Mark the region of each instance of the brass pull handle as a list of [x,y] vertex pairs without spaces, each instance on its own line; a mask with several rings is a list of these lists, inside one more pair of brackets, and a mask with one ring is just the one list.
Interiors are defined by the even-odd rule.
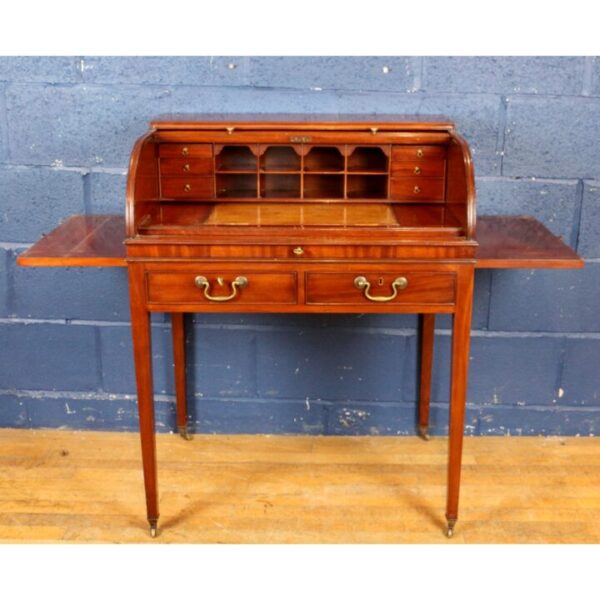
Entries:
[[182,148],[181,153],[183,156],[187,156],[189,154],[189,150],[187,146]]
[[418,174],[417,175],[421,174],[421,168],[418,166],[417,165],[414,169],[414,174]]
[[362,290],[366,299],[375,302],[389,302],[395,299],[399,290],[405,289],[408,285],[408,281],[406,277],[397,277],[392,283],[393,294],[389,296],[372,296],[369,292],[371,285],[367,278],[363,276],[357,276],[354,280],[354,285],[357,289]]
[[414,189],[413,190],[415,194],[419,194],[421,192],[421,188],[418,186],[414,186]]
[[248,284],[248,279],[243,276],[239,276],[234,279],[231,284],[232,292],[227,296],[212,296],[209,291],[210,289],[210,283],[206,277],[200,275],[195,278],[194,282],[196,286],[202,289],[203,287],[203,293],[205,298],[210,301],[219,302],[225,302],[234,299],[238,293],[238,289],[246,287]]
[[417,157],[422,158],[424,156],[424,152],[421,148],[417,149],[416,154]]
[[184,185],[184,190],[185,192],[189,192],[193,189],[192,188],[191,184],[188,183]]
[[185,163],[183,166],[183,171],[188,172],[190,171],[190,165],[189,163]]

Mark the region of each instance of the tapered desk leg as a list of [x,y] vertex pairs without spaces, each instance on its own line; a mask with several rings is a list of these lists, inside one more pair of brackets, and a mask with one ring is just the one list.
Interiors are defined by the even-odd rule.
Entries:
[[129,265],[128,270],[129,276],[131,321],[136,379],[144,480],[148,521],[152,537],[156,536],[158,532],[157,528],[159,515],[156,455],[155,428],[152,365],[150,315],[145,306],[143,271],[136,265]]
[[187,400],[185,362],[185,336],[184,313],[171,313],[172,337],[174,360],[177,424],[179,433],[183,438],[187,440],[191,439],[188,432],[187,421]]
[[450,405],[448,475],[446,516],[447,520],[447,536],[452,537],[458,516],[458,510],[463,440],[468,374],[471,320],[473,287],[473,267],[464,267],[458,272],[457,281],[457,292],[456,311],[453,317]]
[[420,371],[419,400],[419,435],[425,440],[429,440],[429,420],[431,389],[432,371],[434,344],[435,314],[421,314],[419,318]]

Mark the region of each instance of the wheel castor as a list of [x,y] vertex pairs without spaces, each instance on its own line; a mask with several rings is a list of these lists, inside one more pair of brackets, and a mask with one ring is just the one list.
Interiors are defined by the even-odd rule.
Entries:
[[149,519],[149,528],[150,536],[155,539],[158,535],[158,529],[157,525],[158,521],[157,519]]
[[419,425],[418,428],[418,434],[423,440],[428,441],[430,440],[430,436],[428,432],[428,426],[426,425]]
[[185,440],[188,441],[192,439],[191,435],[188,432],[187,426],[180,426],[182,427],[178,427],[178,432],[181,437]]
[[452,538],[454,533],[454,528],[456,523],[456,519],[448,519],[447,522],[446,537],[448,538]]

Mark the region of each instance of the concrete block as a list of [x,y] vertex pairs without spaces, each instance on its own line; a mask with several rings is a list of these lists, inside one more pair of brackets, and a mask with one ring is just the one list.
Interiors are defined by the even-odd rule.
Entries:
[[597,337],[588,339],[582,338],[569,338],[565,340],[565,353],[563,359],[563,367],[560,385],[560,396],[558,402],[563,405],[596,406],[600,408],[600,341]]
[[600,258],[600,181],[589,182],[584,182],[583,199],[581,215],[581,220],[577,251],[583,256],[587,258]]
[[227,434],[274,434],[319,435],[324,434],[327,420],[326,408],[321,403],[315,402],[308,407],[301,401],[268,401],[252,399],[228,399],[196,398],[194,404],[194,413],[189,423],[192,431],[204,433]]
[[9,264],[13,259],[13,252],[0,248],[0,317],[4,317],[8,315],[9,309],[9,292],[8,288],[9,284],[8,272],[9,268]]
[[508,94],[553,94],[576,95],[581,93],[585,58],[581,57],[523,56],[461,56],[459,57],[424,57],[424,74],[423,89],[428,92],[485,93]]
[[0,389],[92,391],[98,389],[99,385],[96,350],[95,331],[93,327],[85,326],[44,324],[36,323],[28,324],[16,323],[12,324],[0,324],[0,365]]
[[66,87],[32,84],[11,84],[7,90],[7,101],[11,160],[19,163],[48,165],[55,164],[88,167],[99,166],[126,168],[134,141],[148,129],[148,122],[158,114],[169,112],[171,107],[170,90],[164,87],[75,85]]
[[[220,398],[243,397],[256,397],[254,354],[254,333],[247,331],[188,327],[186,345],[188,397],[198,394],[202,397]],[[135,393],[135,382],[130,328],[126,326],[107,327],[100,328],[104,390],[113,393]],[[174,394],[173,359],[170,325],[156,326],[152,328],[153,346],[153,365],[155,394]]]
[[172,110],[176,113],[284,113],[337,113],[337,94],[328,90],[318,91],[276,90],[261,88],[252,88],[222,87],[213,88],[191,87],[173,87],[171,91],[172,95]]
[[409,92],[416,91],[420,69],[420,59],[413,57],[387,57],[383,56],[369,57],[347,56],[269,56],[267,57],[251,57],[249,62],[250,74],[249,82],[252,86],[272,88],[320,89],[337,90],[367,90]]
[[545,225],[556,235],[560,236],[568,244],[572,244],[575,240],[578,198],[577,182],[553,181],[546,181],[500,178],[478,178],[476,182],[477,196],[477,215],[495,214],[500,215],[526,215],[533,216]]
[[76,57],[62,56],[2,56],[0,60],[0,81],[13,82],[75,83],[81,81],[81,66],[79,61]]
[[594,95],[600,95],[600,59],[597,57],[587,57],[591,62],[592,77],[591,78],[591,87],[590,92]]
[[29,428],[31,425],[27,411],[27,403],[25,399],[17,397],[15,394],[8,392],[0,392],[0,428]]
[[7,162],[8,160],[8,149],[7,126],[6,108],[5,91],[6,86],[4,84],[0,84],[0,163]]
[[498,270],[493,273],[491,302],[490,303],[490,329],[507,331],[592,332],[600,332],[600,312],[598,308],[598,290],[600,290],[600,263],[589,263],[581,270]]
[[497,153],[497,142],[499,127],[499,114],[500,102],[497,97],[488,95],[418,94],[346,93],[341,91],[338,95],[338,110],[342,113],[380,113],[428,115],[445,115],[456,123],[458,132],[467,139],[472,151],[476,174],[481,175],[499,174],[500,157]]
[[103,214],[107,213],[120,214],[124,214],[125,210],[125,195],[127,179],[127,172],[125,169],[121,174],[94,172],[90,173],[90,212],[93,214]]
[[130,313],[127,277],[126,270],[121,268],[22,268],[13,263],[13,315],[24,318],[106,320],[128,321]]
[[88,56],[82,58],[84,82],[99,84],[136,84],[202,86],[242,86],[248,84],[250,68],[249,64],[256,59],[252,57],[166,56],[153,57],[149,56]]
[[[467,402],[472,406],[505,404],[510,405],[552,405],[558,397],[557,380],[560,367],[562,343],[560,339],[549,337],[506,337],[483,335],[472,335],[471,340]],[[449,403],[451,352],[451,336],[437,334],[435,341],[431,402],[436,403]],[[405,379],[405,397],[418,399],[418,382],[416,338],[412,337],[409,342],[410,365],[407,370],[409,374]]]
[[499,406],[488,406],[482,408],[480,412],[479,435],[539,435],[548,436],[597,435],[599,430],[600,412],[596,409],[567,409],[562,407],[546,408],[512,407]]
[[600,97],[542,97],[510,96],[508,106],[503,175],[514,176],[530,176],[556,178],[600,178],[600,146],[597,142],[600,132]]
[[[73,430],[117,431],[139,432],[139,424],[137,404],[134,398],[120,397],[107,397],[101,394],[87,395],[68,394],[68,395],[53,394],[37,398],[26,398],[30,426],[34,428],[57,428]],[[155,417],[156,431],[162,433],[176,430],[175,406],[173,402],[162,400],[155,401]]]
[[333,328],[318,331],[301,329],[281,332],[257,332],[257,360],[258,396],[264,398],[344,400],[387,401],[402,401],[404,366],[406,350],[406,336],[338,330]]
[[77,172],[54,169],[21,167],[0,167],[0,241],[9,242],[30,242],[37,241],[41,235],[51,231],[70,215],[84,212],[83,185],[81,174]]

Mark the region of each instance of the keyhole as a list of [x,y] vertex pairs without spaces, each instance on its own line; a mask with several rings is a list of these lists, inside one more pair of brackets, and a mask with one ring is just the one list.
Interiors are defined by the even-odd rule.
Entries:
[[223,286],[224,285],[224,281],[222,277],[218,276],[220,277],[217,277],[217,282],[219,286]]
[[377,282],[378,286],[381,287],[384,285],[384,278],[382,277],[380,277]]

